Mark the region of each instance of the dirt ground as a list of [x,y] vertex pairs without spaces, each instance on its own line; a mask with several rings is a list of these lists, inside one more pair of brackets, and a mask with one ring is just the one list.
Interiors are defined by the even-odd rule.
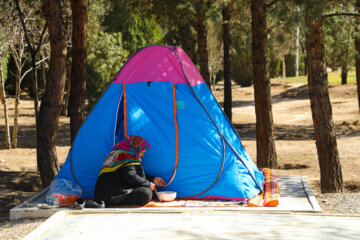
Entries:
[[[276,149],[280,169],[276,170],[277,175],[297,175],[308,176],[313,190],[319,191],[319,168],[316,148],[307,86],[300,83],[284,83],[280,81],[272,81],[273,111],[275,129]],[[5,135],[3,106],[0,107],[0,215],[0,222],[8,219],[8,211],[41,189],[39,175],[36,171],[35,126],[33,101],[24,95],[21,100],[20,109],[18,144],[18,148],[9,150],[5,148]],[[357,103],[356,85],[351,84],[343,86],[330,87],[330,96],[333,109],[333,118],[336,125],[337,142],[345,185],[345,192],[360,192],[360,150],[359,146],[360,140],[360,116]],[[233,122],[242,139],[243,144],[254,161],[256,161],[255,111],[254,106],[253,87],[242,87],[233,85]],[[70,147],[69,126],[69,119],[61,116],[57,139],[57,153],[60,164],[64,162]],[[221,83],[212,91],[221,105],[223,100],[223,88]],[[7,98],[11,125],[13,121],[14,98]]]

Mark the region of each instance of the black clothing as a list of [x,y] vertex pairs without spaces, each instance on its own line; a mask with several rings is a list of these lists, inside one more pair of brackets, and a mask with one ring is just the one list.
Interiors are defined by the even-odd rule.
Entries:
[[[98,178],[95,187],[94,200],[97,201],[103,200],[106,206],[114,205],[144,205],[150,201],[152,197],[151,189],[149,189],[150,185],[150,181],[152,181],[154,177],[146,177],[146,179],[141,177],[142,173],[142,165],[131,165],[122,167],[113,172],[105,173],[101,174]],[[143,189],[148,188],[149,192]],[[131,200],[134,202],[131,204]]]
[[114,205],[121,206],[143,206],[145,205],[152,200],[153,195],[151,190],[147,187],[139,187],[134,189],[131,193],[123,195],[111,197],[109,201],[109,206],[116,206]]

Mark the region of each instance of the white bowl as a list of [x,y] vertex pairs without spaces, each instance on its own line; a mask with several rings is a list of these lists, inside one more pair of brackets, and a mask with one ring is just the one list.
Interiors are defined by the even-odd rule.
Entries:
[[173,201],[176,197],[177,193],[173,191],[159,191],[161,192],[157,192],[157,195],[160,201],[169,202],[169,201]]

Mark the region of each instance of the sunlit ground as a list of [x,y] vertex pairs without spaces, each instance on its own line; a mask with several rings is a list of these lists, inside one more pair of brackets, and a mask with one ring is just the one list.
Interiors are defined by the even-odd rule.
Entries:
[[[328,80],[330,85],[341,85],[341,71],[335,71],[331,72],[328,72]],[[278,80],[283,80],[289,82],[300,82],[307,83],[307,76],[300,76],[296,77],[286,77],[285,79],[281,77],[277,78],[274,79]],[[351,83],[356,83],[356,72],[354,71],[350,71],[349,73],[348,71],[347,82],[348,83],[353,84]]]

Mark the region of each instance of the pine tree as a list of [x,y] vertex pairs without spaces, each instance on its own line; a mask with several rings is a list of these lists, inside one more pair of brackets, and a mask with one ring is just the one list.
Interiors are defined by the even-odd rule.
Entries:
[[353,16],[353,13],[330,13],[335,7],[331,4],[339,5],[341,1],[334,1],[330,2],[325,0],[306,0],[297,2],[301,5],[303,10],[305,23],[307,27],[306,38],[306,45],[308,64],[308,80],[310,101],[316,140],[316,144],[320,168],[320,174],[321,190],[323,193],[328,192],[343,192],[343,179],[336,138],[335,128],[332,116],[332,109],[330,101],[328,85],[328,77],[326,69],[325,53],[323,27],[324,20],[329,17],[340,16]]
[[[360,17],[358,16],[356,20],[357,25],[356,30],[356,35],[355,44],[356,54],[355,52],[356,60],[356,77],[357,89],[358,97],[359,113],[360,111],[360,26]],[[357,0],[356,5],[357,12],[360,14],[360,0]]]
[[257,161],[257,166],[260,167],[277,168],[277,158],[274,139],[274,131],[273,122],[272,105],[270,79],[269,72],[269,65],[267,55],[267,37],[266,10],[267,6],[264,0],[252,0],[251,3],[252,27],[252,47],[253,69],[253,74],[255,98],[256,124]]
[[85,116],[85,99],[86,91],[87,57],[87,10],[87,0],[72,0],[71,3],[73,24],[72,43],[72,55],[71,78],[71,83],[69,101],[70,130],[71,136],[71,142],[73,142],[77,133],[81,126]]
[[63,27],[63,22],[61,4],[61,0],[43,0],[43,9],[46,20],[46,23],[48,27],[51,47],[50,64],[46,81],[46,86],[40,107],[38,122],[39,128],[37,134],[37,159],[43,188],[47,187],[55,177],[59,169],[58,161],[56,151],[56,136],[62,105],[66,73],[66,45]]
[[224,57],[224,107],[224,111],[231,122],[232,119],[232,97],[231,74],[231,55],[230,50],[231,46],[230,23],[230,14],[229,3],[224,3],[222,10],[223,24],[223,35]]

